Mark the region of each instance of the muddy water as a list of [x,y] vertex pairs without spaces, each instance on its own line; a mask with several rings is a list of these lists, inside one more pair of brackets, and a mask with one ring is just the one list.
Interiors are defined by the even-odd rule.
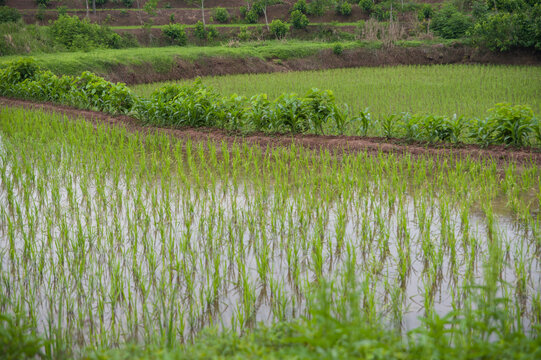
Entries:
[[[407,331],[419,326],[421,317],[431,310],[441,315],[462,307],[472,299],[465,289],[470,286],[484,284],[486,264],[496,265],[500,280],[498,294],[520,304],[523,328],[529,329],[535,316],[531,299],[541,292],[541,265],[539,261],[539,241],[532,233],[531,224],[519,223],[504,209],[494,208],[494,226],[488,226],[486,215],[480,211],[461,212],[459,204],[447,204],[438,197],[419,200],[408,194],[392,198],[378,194],[378,183],[369,183],[370,191],[352,189],[346,201],[322,201],[314,190],[311,200],[292,193],[285,194],[277,184],[256,187],[248,181],[236,186],[231,183],[215,182],[201,188],[179,179],[149,182],[134,178],[71,172],[67,168],[50,169],[46,178],[42,170],[15,175],[14,164],[2,161],[3,176],[0,191],[0,249],[2,310],[9,312],[22,308],[33,318],[42,334],[57,326],[79,346],[104,342],[112,345],[129,340],[145,341],[157,337],[172,323],[177,338],[186,339],[207,326],[230,328],[241,332],[259,322],[270,323],[306,315],[309,298],[321,283],[331,282],[333,301],[338,303],[352,287],[347,274],[351,268],[362,312],[372,312],[385,321]],[[495,256],[489,245],[497,241],[499,252]],[[519,292],[517,285],[520,273],[525,280]]]

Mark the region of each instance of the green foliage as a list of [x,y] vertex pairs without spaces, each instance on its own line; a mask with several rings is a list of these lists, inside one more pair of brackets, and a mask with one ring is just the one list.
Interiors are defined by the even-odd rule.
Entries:
[[16,9],[6,6],[0,6],[0,24],[2,23],[13,22],[17,22],[21,17],[21,16],[20,12]]
[[89,72],[85,72],[76,77],[64,76],[58,77],[50,72],[39,69],[33,59],[21,59],[0,70],[0,95],[3,96],[52,102],[112,113],[127,113],[133,106],[136,98],[123,83],[113,84]]
[[[36,4],[39,6],[42,5],[40,6],[45,6],[45,7],[49,5],[51,0],[36,0]],[[95,2],[98,3],[98,0]]]
[[342,0],[338,2],[335,8],[336,14],[344,16],[348,16],[351,15],[352,9],[351,4],[344,0]]
[[50,30],[56,42],[63,45],[70,50],[89,50],[93,48],[121,48],[127,45],[122,37],[107,27],[101,26],[97,24],[90,23],[87,19],[82,20],[75,16],[66,16],[62,15],[50,26]]
[[431,5],[429,4],[424,4],[420,10],[418,12],[418,17],[419,21],[427,20],[432,18],[434,14],[434,11]]
[[309,15],[320,16],[322,16],[331,5],[335,2],[331,0],[313,0],[308,4],[308,8],[307,11]]
[[226,8],[219,7],[214,10],[214,16],[213,14],[214,19],[220,23],[228,23],[230,19],[230,15]]
[[432,22],[432,30],[438,35],[447,39],[454,39],[464,37],[466,33],[472,26],[472,22],[469,16],[459,12],[453,5],[446,5],[434,15]]
[[176,24],[169,24],[162,28],[162,32],[164,36],[168,39],[171,44],[182,46],[186,45],[187,41],[187,37],[184,25]]
[[123,5],[128,8],[131,8],[132,7],[135,0],[122,0]]
[[359,5],[358,3],[359,7],[363,10],[363,12],[369,15],[373,12],[375,6],[373,0],[360,0]]
[[472,7],[472,14],[473,18],[477,20],[484,19],[485,17],[488,13],[488,8],[486,2],[482,0],[478,0],[473,2]]
[[494,139],[496,143],[518,146],[523,146],[527,144],[529,137],[533,131],[534,124],[531,120],[534,118],[532,109],[530,107],[521,105],[512,106],[508,103],[500,103],[495,105],[495,107],[489,110],[490,115],[489,118],[493,126]]
[[194,34],[198,39],[202,40],[206,40],[207,38],[207,32],[204,25],[202,21],[199,20],[195,25],[194,30]]
[[372,17],[379,21],[387,21],[390,19],[391,15],[390,11],[385,8],[384,4],[380,3],[380,4],[375,5],[371,14]]
[[300,11],[303,14],[307,14],[308,12],[308,6],[306,2],[306,0],[298,0],[293,6],[291,10],[292,12],[296,11]]
[[270,24],[270,31],[277,39],[281,39],[284,38],[289,30],[289,24],[285,23],[278,19],[274,19]]
[[342,54],[344,49],[343,50],[343,45],[340,43],[338,43],[333,46],[333,53],[336,55],[340,55]]
[[258,22],[259,20],[259,16],[255,10],[253,9],[251,9],[251,10],[247,12],[245,18],[246,22],[250,24],[254,24]]
[[0,350],[2,355],[2,359],[9,360],[18,360],[33,359],[44,356],[42,349],[45,343],[41,338],[36,335],[31,325],[24,321],[23,316],[13,316],[0,313]]
[[291,13],[290,20],[294,28],[299,29],[303,29],[307,27],[309,23],[309,21],[307,17],[300,10],[296,10]]
[[501,12],[489,14],[482,17],[472,30],[472,37],[476,44],[487,47],[492,50],[505,51],[514,48],[532,48],[541,49],[541,5],[537,5],[527,12],[517,12],[513,13]]

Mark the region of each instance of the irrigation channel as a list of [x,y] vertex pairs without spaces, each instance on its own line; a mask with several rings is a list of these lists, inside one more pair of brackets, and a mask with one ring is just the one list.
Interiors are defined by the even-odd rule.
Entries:
[[522,330],[529,332],[541,316],[541,265],[540,168],[534,164],[497,166],[492,161],[403,155],[358,153],[335,156],[327,151],[316,151],[294,146],[264,150],[257,146],[193,143],[159,135],[142,136],[117,128],[110,128],[37,111],[4,109],[0,122],[0,182],[0,304],[2,311],[27,314],[45,337],[69,339],[78,349],[88,345],[114,346],[128,341],[151,341],[156,338],[190,339],[209,325],[242,333],[259,322],[270,323],[303,316],[317,287],[326,284],[335,303],[345,302],[349,296],[357,296],[368,320],[384,322],[405,332],[421,325],[420,318],[436,312],[442,316],[454,310],[474,309],[484,293],[476,286],[491,287]]

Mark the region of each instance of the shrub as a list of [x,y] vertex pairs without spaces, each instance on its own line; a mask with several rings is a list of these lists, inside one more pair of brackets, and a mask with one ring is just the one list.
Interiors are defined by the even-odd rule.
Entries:
[[[49,5],[50,4],[50,0],[36,0],[36,4],[39,6],[42,5],[40,6],[45,6],[45,7]],[[97,4],[98,0],[96,2]]]
[[282,39],[286,35],[289,30],[289,24],[285,23],[278,19],[276,19],[271,22],[270,26],[270,30],[273,35],[278,39]]
[[18,21],[21,17],[21,15],[18,10],[7,6],[0,6],[0,23],[14,22]]
[[198,21],[195,25],[194,30],[194,34],[198,39],[202,40],[206,40],[207,38],[207,32],[204,25],[202,21]]
[[462,38],[472,26],[472,20],[466,15],[461,13],[452,5],[446,5],[439,11],[435,15],[432,21],[432,29],[435,33],[443,38],[450,39]]
[[359,2],[359,6],[366,14],[370,15],[374,9],[374,4],[373,0],[362,0]]
[[346,1],[339,1],[341,2],[337,3],[336,8],[335,10],[338,15],[347,16],[348,16],[351,14],[352,10],[352,8],[350,4]]
[[307,5],[306,0],[299,0],[293,5],[292,10],[292,12],[297,11],[299,11],[304,14],[307,14],[308,10],[308,6]]
[[226,8],[219,7],[215,9],[213,18],[220,23],[225,23],[229,22],[230,16]]
[[375,5],[373,11],[371,15],[374,18],[379,21],[387,21],[389,20],[391,15],[389,11],[385,9],[385,8],[382,3]]
[[182,46],[186,45],[187,41],[187,37],[184,25],[176,24],[170,24],[165,26],[162,30],[163,35],[169,40],[171,44]]
[[294,28],[298,29],[302,29],[306,28],[309,22],[308,18],[299,10],[294,10],[291,14],[290,20]]
[[527,144],[529,136],[533,131],[532,122],[533,116],[533,112],[530,107],[522,105],[512,106],[508,103],[500,103],[495,105],[495,107],[489,110],[490,115],[489,117],[493,124],[494,128],[494,136],[496,142],[508,145],[521,146]]
[[238,35],[238,39],[241,41],[248,41],[251,37],[252,35],[247,26],[241,26]]
[[476,0],[472,5],[472,15],[475,19],[479,20],[485,18],[488,12],[488,8],[486,2],[482,0]]
[[432,18],[434,14],[434,11],[431,5],[429,4],[424,4],[418,12],[418,17],[419,21],[427,20]]
[[133,6],[134,0],[122,0],[122,4],[123,3],[125,7],[130,8]]
[[246,13],[245,19],[247,22],[248,23],[253,24],[257,23],[259,19],[259,15],[257,13],[254,9],[252,9]]
[[330,1],[328,0],[312,0],[308,5],[308,14],[317,16],[321,16],[324,14],[330,3]]
[[125,46],[123,38],[109,28],[90,23],[87,19],[82,20],[75,16],[62,15],[50,26],[50,30],[56,42],[65,46],[71,50],[88,50],[95,47],[116,48],[120,48]]
[[[476,44],[487,47],[492,50],[506,51],[510,49],[519,47],[526,48],[534,48],[541,49],[541,6],[537,5],[530,13],[521,12],[517,13],[508,13],[502,12],[489,15],[477,23],[472,30],[472,36]],[[540,9],[537,14],[534,9]]]
[[343,50],[343,45],[339,43],[338,43],[333,46],[333,53],[336,55],[340,55],[342,54],[344,49]]
[[107,0],[95,0],[96,7],[97,6],[102,6],[106,4],[107,2]]

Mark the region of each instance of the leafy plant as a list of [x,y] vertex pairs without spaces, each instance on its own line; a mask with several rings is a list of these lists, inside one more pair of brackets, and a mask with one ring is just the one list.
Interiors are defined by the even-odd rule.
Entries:
[[495,105],[495,107],[489,110],[491,122],[494,124],[494,137],[497,142],[509,145],[522,146],[528,143],[530,134],[534,131],[532,122],[533,116],[533,112],[530,107],[523,105],[512,106],[508,103],[500,103]]
[[333,53],[336,55],[340,55],[342,54],[344,49],[342,44],[340,43],[336,43],[333,47]]
[[453,5],[445,5],[442,9],[435,13],[432,22],[432,30],[438,35],[447,39],[454,39],[464,37],[466,33],[472,26],[472,20],[466,15],[461,13]]
[[172,45],[173,44],[183,46],[187,44],[187,37],[184,25],[176,24],[170,24],[163,27],[162,32]]
[[296,10],[291,13],[290,20],[292,24],[295,29],[303,29],[307,27],[309,22],[308,18],[301,12],[302,11]]
[[45,341],[36,335],[33,328],[19,316],[13,316],[5,314],[0,314],[0,349],[2,352],[2,358],[7,360],[32,359],[45,356],[42,351],[42,347],[45,345]]
[[0,6],[0,23],[15,22],[17,22],[21,17],[21,16],[20,12],[16,9],[6,6]]
[[270,31],[277,39],[281,39],[284,38],[289,30],[289,24],[285,23],[278,19],[274,19],[270,24]]
[[364,12],[369,15],[373,12],[375,4],[374,4],[373,0],[360,0],[359,5],[359,6],[363,11]]
[[351,15],[352,10],[351,3],[350,5],[348,1],[342,0],[337,3],[335,10],[338,15],[347,16]]
[[303,14],[307,14],[308,12],[308,6],[306,2],[306,0],[298,0],[293,6],[291,10],[292,12],[296,11],[300,11]]
[[230,19],[230,15],[226,8],[218,7],[214,10],[214,16],[213,14],[214,19],[220,23],[228,23]]

